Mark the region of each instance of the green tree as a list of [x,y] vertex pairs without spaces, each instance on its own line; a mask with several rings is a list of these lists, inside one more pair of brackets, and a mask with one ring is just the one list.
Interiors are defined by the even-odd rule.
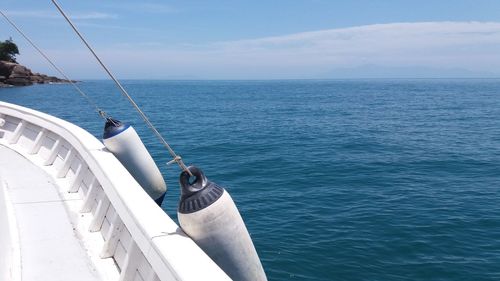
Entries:
[[12,62],[16,62],[16,60],[15,56],[19,54],[19,51],[17,46],[11,39],[3,41],[4,42],[0,41],[0,60],[2,60]]

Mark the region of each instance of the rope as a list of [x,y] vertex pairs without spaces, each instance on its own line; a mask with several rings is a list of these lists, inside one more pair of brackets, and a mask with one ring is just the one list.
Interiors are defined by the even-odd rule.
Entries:
[[193,176],[189,170],[184,163],[181,157],[175,153],[171,147],[154,126],[147,117],[120,83],[106,66],[101,60],[94,50],[89,44],[73,23],[55,0],[51,0],[52,2],[66,20],[71,27],[93,55],[101,66],[115,83],[124,97],[128,99],[133,106],[147,125],[153,132],[160,141],[167,149],[173,160],[168,163],[170,163],[173,161],[177,163],[182,170],[186,172],[191,176]]
[[31,46],[35,48],[59,74],[63,76],[77,91],[84,99],[86,99],[89,104],[94,107],[97,112],[102,118],[107,119],[108,117],[106,113],[86,94],[84,93],[82,89],[77,86],[62,70],[54,64],[50,58],[26,35],[21,29],[0,10],[0,13],[15,30],[31,44]]

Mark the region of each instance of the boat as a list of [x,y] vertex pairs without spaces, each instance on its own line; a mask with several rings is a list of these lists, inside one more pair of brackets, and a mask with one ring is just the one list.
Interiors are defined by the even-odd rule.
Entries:
[[141,280],[145,281],[164,280],[230,280],[227,274],[156,204],[112,153],[107,150],[102,142],[80,127],[50,115],[17,105],[0,101],[0,280]]
[[172,157],[171,163],[177,163],[182,171],[179,178],[181,194],[177,210],[179,226],[160,208],[167,189],[163,176],[133,127],[110,116],[98,106],[99,102],[89,97],[51,61],[44,52],[1,11],[1,15],[81,94],[105,122],[102,142],[80,127],[50,115],[17,105],[0,102],[0,280],[132,280],[136,281],[173,280],[233,280],[252,281],[267,280],[265,273],[252,241],[236,205],[227,191],[208,179],[200,169],[194,166],[186,166],[135,102],[98,56],[56,1],[51,1],[135,109]]
[[122,94],[132,105],[173,158],[168,164],[177,163],[182,171],[179,178],[181,194],[177,210],[179,226],[160,208],[167,189],[163,176],[133,127],[111,117],[98,106],[99,102],[86,95],[4,12],[0,13],[47,61],[91,105],[105,122],[102,142],[80,127],[50,115],[17,105],[0,101],[0,280],[141,280],[146,281],[163,280],[220,280],[263,281],[267,279],[258,255],[241,216],[229,193],[222,187],[207,179],[202,170],[194,166],[186,166],[100,58],[55,0],[51,1],[114,82]]

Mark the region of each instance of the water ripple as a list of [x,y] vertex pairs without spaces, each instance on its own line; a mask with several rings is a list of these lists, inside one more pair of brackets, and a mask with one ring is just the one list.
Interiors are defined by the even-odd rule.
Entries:
[[[227,187],[239,207],[259,253],[270,280],[500,280],[500,118],[500,80],[338,80],[334,81],[126,81],[125,85],[159,129],[188,162],[200,166],[211,179]],[[25,88],[0,89],[0,99],[42,110],[76,123],[99,137],[103,124],[67,85],[38,85]],[[178,170],[174,167],[165,168],[168,156],[109,81],[86,81],[80,85],[112,115],[134,125],[162,169],[170,189],[163,207],[174,219],[178,196]]]

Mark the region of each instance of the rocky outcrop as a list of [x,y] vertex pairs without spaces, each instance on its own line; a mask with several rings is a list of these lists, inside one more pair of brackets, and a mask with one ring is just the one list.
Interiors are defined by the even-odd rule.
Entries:
[[70,81],[63,79],[38,73],[34,73],[28,68],[22,65],[16,63],[4,61],[0,61],[0,87],[17,86],[27,86],[35,84],[62,83],[69,83]]

